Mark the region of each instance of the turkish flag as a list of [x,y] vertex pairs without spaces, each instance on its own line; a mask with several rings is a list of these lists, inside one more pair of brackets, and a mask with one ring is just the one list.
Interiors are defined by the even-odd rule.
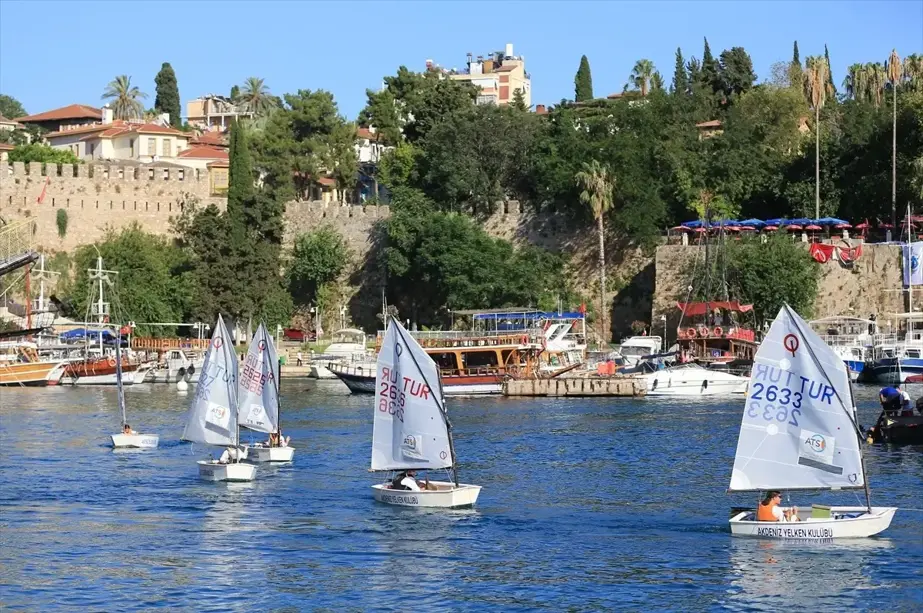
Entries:
[[47,187],[50,182],[50,177],[46,177],[46,180],[43,186],[40,196],[36,199],[39,204],[43,203],[44,199],[45,199]]

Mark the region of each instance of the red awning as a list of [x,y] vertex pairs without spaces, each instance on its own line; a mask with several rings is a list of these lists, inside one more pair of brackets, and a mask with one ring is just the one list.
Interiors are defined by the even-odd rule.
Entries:
[[677,303],[677,307],[682,311],[685,316],[698,316],[706,314],[706,304],[709,311],[713,311],[717,309],[743,313],[754,310],[752,305],[743,305],[736,301],[715,301],[709,302]]

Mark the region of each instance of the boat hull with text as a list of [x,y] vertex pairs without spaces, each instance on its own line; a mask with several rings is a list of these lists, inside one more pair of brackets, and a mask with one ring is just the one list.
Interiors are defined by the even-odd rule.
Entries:
[[[498,374],[474,375],[449,375],[441,377],[444,395],[451,396],[498,395],[502,393],[502,376]],[[355,394],[375,394],[375,374],[373,369],[369,375],[367,371],[360,372],[347,367],[341,367],[331,364],[328,368]]]
[[247,450],[247,461],[256,463],[277,462],[292,462],[295,449],[292,447],[270,447],[262,445],[255,445],[253,446],[244,446]]
[[120,434],[110,435],[114,448],[126,448],[149,449],[157,448],[159,443],[159,436],[147,434]]
[[866,538],[880,533],[889,527],[897,508],[891,507],[872,507],[870,513],[868,507],[830,507],[831,518],[808,518],[802,521],[792,522],[775,522],[755,521],[755,511],[743,511],[732,517],[729,522],[733,536],[769,539],[775,540],[824,541],[832,539],[857,538]]
[[389,483],[372,485],[375,500],[382,503],[398,506],[429,508],[453,508],[473,506],[476,502],[482,486],[466,484],[460,484],[456,487],[454,483],[438,481],[429,481],[430,489],[420,491],[400,490],[392,489]]
[[234,462],[223,464],[215,460],[199,460],[197,462],[199,469],[199,477],[204,480],[209,481],[248,482],[253,480],[257,471],[257,467],[252,464],[238,462]]

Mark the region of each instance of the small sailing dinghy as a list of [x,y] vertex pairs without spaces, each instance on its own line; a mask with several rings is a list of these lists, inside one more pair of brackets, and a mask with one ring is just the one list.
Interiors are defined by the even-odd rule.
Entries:
[[157,448],[159,443],[159,436],[150,434],[140,434],[133,431],[128,427],[122,368],[121,351],[121,334],[117,336],[116,355],[116,381],[118,401],[122,416],[123,433],[111,435],[113,447],[117,449],[124,448],[147,449]]
[[247,447],[247,460],[253,462],[289,462],[293,460],[294,448],[287,446],[282,438],[279,396],[279,362],[273,342],[262,322],[251,340],[239,384],[239,417],[241,426],[257,432],[270,434],[270,440],[277,439],[279,444],[258,443]]
[[242,462],[243,454],[239,447],[238,400],[238,361],[228,332],[220,313],[204,361],[200,378],[188,414],[182,440],[211,445],[227,447],[234,457],[226,462],[212,459],[198,461],[200,479],[212,481],[252,481],[256,473],[256,466]]
[[427,481],[426,488],[419,491],[393,489],[391,481],[372,486],[375,500],[392,505],[422,507],[461,507],[474,505],[482,486],[459,483],[451,426],[447,414],[437,365],[394,317],[390,318],[384,340],[377,358],[377,366],[371,466],[371,471],[449,470],[453,481]]
[[866,506],[832,507],[816,505],[798,512],[800,521],[756,521],[756,509],[736,512],[730,519],[731,535],[777,539],[820,540],[873,536],[888,528],[897,509],[892,507],[872,507],[861,447],[861,431],[858,425],[848,369],[842,359],[787,305],[783,305],[756,354],[742,420],[729,492],[865,489]]

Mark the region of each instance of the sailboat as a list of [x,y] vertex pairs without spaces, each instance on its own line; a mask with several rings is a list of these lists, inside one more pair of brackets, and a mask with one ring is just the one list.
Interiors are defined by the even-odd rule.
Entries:
[[118,401],[122,416],[123,433],[111,435],[112,443],[114,448],[134,448],[147,449],[156,448],[159,443],[159,436],[150,434],[141,434],[133,432],[125,433],[124,429],[128,424],[123,379],[121,352],[121,344],[122,338],[120,333],[117,337],[116,352],[116,381]]
[[755,510],[738,510],[730,519],[731,535],[779,539],[822,540],[873,536],[888,528],[897,508],[872,506],[861,446],[861,435],[847,367],[841,358],[786,304],[781,309],[756,354],[739,435],[729,492],[748,492],[778,490],[832,490],[865,489],[866,505],[833,507],[813,505],[809,517],[800,517],[801,521],[770,522],[756,520]]
[[228,332],[220,313],[205,358],[197,388],[188,413],[182,440],[232,448],[237,451],[235,459],[226,463],[212,459],[198,461],[200,478],[212,481],[252,481],[256,473],[256,466],[240,462],[242,454],[239,448],[238,397],[238,361]]
[[[252,338],[244,364],[244,369],[239,381],[239,417],[241,426],[252,430],[282,437],[279,395],[279,362],[272,339],[262,322]],[[287,446],[275,446],[260,443],[247,447],[247,460],[254,462],[289,462],[293,459],[294,448]]]
[[482,486],[459,483],[451,426],[447,414],[437,365],[392,315],[377,360],[377,367],[371,465],[371,471],[448,470],[453,481],[427,481],[426,488],[420,491],[397,490],[388,482],[372,486],[375,500],[392,505],[423,507],[460,507],[474,505]]

